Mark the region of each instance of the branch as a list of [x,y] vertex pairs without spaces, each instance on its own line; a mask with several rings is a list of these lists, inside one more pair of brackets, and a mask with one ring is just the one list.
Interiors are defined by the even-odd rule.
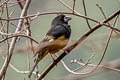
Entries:
[[[18,73],[23,74],[28,74],[30,72],[28,71],[22,71],[18,69],[10,63],[11,64],[9,64],[12,69]],[[36,75],[36,73],[38,77],[39,76],[41,75],[33,71],[32,73]],[[4,59],[5,59],[5,57],[1,57]]]
[[82,18],[87,19],[102,25],[105,25],[105,27],[108,27],[117,31],[120,32],[120,30],[116,28],[112,27],[111,26],[101,22],[101,23],[98,21],[94,19],[92,19],[83,15],[79,14],[75,14],[67,12],[55,11],[51,12],[47,12],[39,13],[39,12],[36,14],[31,15],[22,17],[20,18],[14,18],[8,19],[0,18],[0,20],[5,20],[5,21],[9,20],[7,21],[11,20],[10,21],[24,19],[29,18],[33,18],[37,16],[51,14],[69,14],[77,16]]
[[76,0],[73,0],[73,13],[74,15],[75,7]]
[[[119,74],[120,70],[120,59],[117,59],[112,61],[102,64],[104,65],[99,65],[98,69],[94,72],[90,74],[84,75],[78,75],[70,74],[64,77],[64,79],[62,78],[64,80],[69,80],[67,79],[76,80],[81,80],[87,77],[98,74],[101,72],[108,71],[110,70],[117,71]],[[82,70],[83,71],[89,70],[92,69],[98,65],[90,64],[89,64],[86,66],[90,66],[89,67]],[[86,65],[84,64],[85,63],[80,63],[79,61],[74,62],[82,66]],[[65,66],[66,66],[66,65],[65,64]]]
[[[17,38],[18,37],[14,37],[14,39],[13,37],[9,48],[8,54],[9,54],[6,58],[4,63],[0,71],[0,80],[2,80],[3,75],[6,73],[8,66],[12,56],[15,45]],[[25,16],[25,14],[27,11],[30,4],[31,0],[26,0],[26,2],[20,16],[20,18]],[[17,27],[15,31],[15,33],[19,31],[22,26],[24,19],[20,19],[18,23]]]
[[[86,5],[85,7],[85,2],[86,1],[82,0],[84,9],[85,16],[87,16]],[[91,27],[89,23],[88,19],[86,19],[87,24],[89,29],[91,29]]]
[[[83,41],[92,33],[103,25],[104,24],[98,24],[96,25],[90,30],[81,37],[80,36],[80,40],[79,38],[75,43],[70,46],[68,46],[62,54],[52,63],[45,69],[46,70],[42,72],[40,77],[37,79],[39,80],[43,79],[47,74],[51,69],[52,71],[52,69],[61,59],[62,61],[62,57],[63,58],[67,55],[78,45]],[[120,10],[117,11],[109,17],[100,23],[107,23],[108,22],[115,17],[120,14]]]
[[[74,59],[74,61],[73,59],[71,63],[73,63],[71,64],[75,63],[80,65],[81,68],[81,66],[85,66],[85,65],[89,67],[89,68],[84,69],[83,68],[82,73],[81,72],[77,72],[75,71],[76,69],[75,70],[71,70],[65,63],[62,59],[61,62],[65,69],[69,72],[73,74],[78,75],[84,76],[85,75],[81,75],[84,73],[83,71],[86,71],[91,70],[92,67],[92,69],[98,66],[94,64],[87,64],[87,65],[84,63],[79,62],[78,60]],[[120,66],[120,64],[118,64],[120,60],[118,60],[120,59],[116,60],[106,63],[102,65],[99,65],[98,69],[96,70],[98,71],[100,69],[112,70],[115,71],[120,72],[120,69],[118,69],[118,66]],[[89,74],[84,74],[87,75]]]
[[0,40],[0,44],[1,43],[11,38],[15,37],[19,37],[19,36],[28,38],[29,39],[33,41],[38,44],[40,43],[38,42],[31,37],[23,34],[15,34],[13,35],[12,35],[2,40]]

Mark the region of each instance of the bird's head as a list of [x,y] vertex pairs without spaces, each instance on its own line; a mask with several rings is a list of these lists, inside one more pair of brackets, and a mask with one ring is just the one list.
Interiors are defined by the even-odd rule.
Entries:
[[60,23],[64,24],[68,24],[68,23],[72,18],[68,16],[63,15],[65,14],[61,14],[59,15],[53,19],[52,24],[56,24]]

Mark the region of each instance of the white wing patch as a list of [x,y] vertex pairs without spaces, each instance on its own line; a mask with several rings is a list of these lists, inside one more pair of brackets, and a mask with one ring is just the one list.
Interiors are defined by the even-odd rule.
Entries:
[[54,40],[55,39],[50,39],[49,42],[53,42]]

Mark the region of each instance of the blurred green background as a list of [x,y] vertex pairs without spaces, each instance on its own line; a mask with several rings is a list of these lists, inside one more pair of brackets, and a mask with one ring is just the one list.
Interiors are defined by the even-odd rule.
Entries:
[[[102,27],[90,35],[88,39],[84,41],[83,42],[83,43],[71,52],[72,53],[68,55],[63,59],[68,66],[72,69],[74,69],[78,67],[80,65],[76,64],[70,64],[70,60],[75,59],[79,60],[81,59],[84,61],[88,60],[89,57],[94,53],[96,54],[92,61],[93,64],[97,64],[102,54],[107,40],[108,40],[108,36],[111,30],[105,27]],[[97,6],[95,5],[98,4],[103,7],[103,9],[107,17],[109,16],[120,8],[120,0],[85,0],[88,17],[92,18],[99,21],[104,20],[104,18],[101,12]],[[56,0],[32,0],[28,13],[29,15],[34,14],[38,12],[42,12],[61,11],[70,12],[70,10],[69,10]],[[46,33],[50,27],[52,19],[57,15],[49,14],[51,15],[44,15],[40,16],[33,21],[32,21],[31,25],[32,37],[39,42],[41,41]],[[71,39],[69,45],[75,41],[86,32],[89,30],[89,29],[84,19],[82,18],[71,15],[68,15],[72,17],[72,19],[70,23],[69,24],[71,25],[72,31]],[[115,37],[117,38],[112,38],[109,46],[103,61],[102,63],[104,63],[117,59],[119,59],[120,55],[120,42],[119,37]],[[71,74],[63,67],[61,63],[58,63],[47,75],[45,78],[45,80],[67,80],[63,78],[67,77],[67,75]],[[104,72],[94,75],[92,75],[81,80],[119,80],[120,78],[120,73],[119,73],[115,71],[106,71],[108,72]],[[14,54],[12,57],[11,64],[12,64],[17,68],[20,70],[28,70],[27,54],[18,53],[14,53]],[[9,67],[6,75],[6,79],[4,80],[28,80],[27,75],[18,73],[14,71],[11,67]],[[51,60],[50,56],[46,56],[39,64],[39,71],[41,72],[50,64],[52,60]],[[84,12],[82,4],[82,0],[76,0],[76,3],[75,10],[82,14],[84,14]],[[18,5],[13,7],[9,8],[9,12],[10,11],[15,9],[16,10],[12,17],[19,17],[21,11]],[[27,39],[23,38],[15,45],[18,46],[25,46],[26,40]],[[72,7],[73,1],[74,0],[62,0],[64,1],[70,6]],[[31,67],[33,64],[33,56],[31,53],[30,57]],[[0,57],[0,66],[3,64],[4,60]],[[96,23],[89,21],[91,26],[94,26]],[[11,32],[14,32],[15,29],[16,28],[11,26]],[[119,29],[120,24],[119,22],[117,26]],[[15,21],[14,24],[17,24],[17,21]],[[115,21],[113,20],[110,22],[112,23]],[[3,46],[3,44],[0,44],[0,46]],[[34,76],[31,78],[34,80]],[[13,1],[15,0],[11,0],[9,1]],[[59,54],[61,53],[60,51]]]

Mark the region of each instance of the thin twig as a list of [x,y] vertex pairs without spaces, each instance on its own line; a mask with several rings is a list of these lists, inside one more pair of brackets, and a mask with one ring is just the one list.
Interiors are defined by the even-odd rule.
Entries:
[[17,0],[17,2],[19,5],[22,10],[23,8],[23,6],[20,0]]
[[[83,75],[83,72],[75,72],[75,71],[70,69],[65,63],[62,59],[61,62],[65,69],[69,72],[76,75]],[[99,68],[103,68],[104,69],[105,68],[106,69],[115,71],[120,72],[120,70],[115,68],[112,68],[112,65],[111,67],[106,65],[99,65]],[[80,64],[78,65],[84,66],[85,64],[80,62],[76,60],[75,59],[75,63]],[[97,67],[97,65],[91,64],[87,64],[87,66],[92,67]]]
[[10,0],[5,0],[0,6],[1,7],[2,7]]
[[[119,59],[117,59],[106,63],[104,63],[104,64],[99,66],[97,70],[97,71],[94,72],[90,74],[84,75],[78,75],[70,74],[66,76],[65,76],[64,80],[69,80],[67,79],[76,80],[80,80],[85,79],[91,76],[95,76],[96,75],[101,74],[107,71],[112,71],[110,70],[118,72],[119,74],[120,70],[120,63],[119,65],[120,61]],[[84,73],[84,71],[93,69],[93,68],[97,66],[93,64],[88,64],[88,67],[82,70]],[[79,63],[81,62],[77,61],[77,64],[81,65],[81,66],[85,64],[83,63]],[[63,78],[61,79],[63,80]]]
[[73,13],[74,15],[75,6],[76,0],[73,0]]
[[[30,56],[29,52],[30,54],[29,50],[26,51],[27,55],[27,59],[28,65],[28,70],[30,70]],[[26,47],[29,46],[28,40],[26,40]]]
[[[103,15],[105,19],[107,18],[102,8],[99,4],[97,4],[95,5],[99,8]],[[108,24],[110,25],[109,21]]]
[[21,2],[25,2],[25,0],[19,0],[12,2],[8,2],[8,4],[13,4]]
[[[115,68],[112,68],[112,66],[110,67],[111,66],[106,66],[113,61],[109,62],[108,63],[107,65],[107,63],[103,65],[99,65],[99,67],[111,70],[115,71],[120,72],[120,70],[119,69],[115,69],[118,67]],[[98,66],[97,65],[93,64],[87,64],[87,66],[94,67]],[[85,64],[78,61],[76,61],[76,63],[82,66],[83,65]]]
[[[87,16],[86,5],[85,7],[85,2],[86,1],[82,0],[83,4],[83,5],[85,16]],[[88,19],[86,19],[87,24],[89,29],[91,29],[91,27],[89,23]]]
[[[30,17],[26,18],[25,24],[27,35],[28,36],[32,37],[31,36],[31,33],[30,22],[29,18]],[[33,52],[34,53],[35,53],[33,45],[33,40],[30,39],[31,49]],[[23,9],[22,3],[20,2],[18,2],[21,9]],[[30,61],[28,57],[29,71],[30,69]],[[26,14],[25,16],[27,16],[27,11]],[[18,1],[20,0],[16,0]],[[29,54],[28,55],[29,57]]]
[[[105,19],[107,18],[102,8],[99,4],[96,4],[96,5],[100,10]],[[108,21],[108,25],[111,26],[111,25]],[[116,31],[114,32],[119,35]]]
[[8,39],[15,37],[19,37],[19,36],[28,38],[29,39],[33,41],[38,44],[40,43],[38,42],[31,37],[23,34],[14,34],[16,35],[12,35],[4,39],[0,40],[0,44],[1,43],[7,40]]
[[[7,54],[7,58],[9,55],[9,51],[8,53],[10,45],[10,44],[8,40],[6,40],[7,46],[7,51],[8,49]],[[6,2],[6,6],[7,18],[9,19],[10,16],[9,15],[7,3]],[[7,27],[6,30],[7,28],[6,32],[8,33],[9,29],[9,21],[5,22],[7,23]],[[4,75],[3,80],[5,79],[5,74],[7,73],[4,73]],[[8,37],[7,35],[6,38]]]
[[85,65],[79,67],[73,70],[75,72],[79,70],[81,68],[86,66],[90,63],[91,59],[94,59],[92,58],[96,55],[94,54],[92,55],[91,55],[87,61],[87,62],[84,63]]
[[59,1],[61,3],[67,8],[73,12],[77,14],[79,14],[77,11],[73,10],[74,9],[69,6],[65,4],[67,3],[65,3],[61,0],[56,0]]

